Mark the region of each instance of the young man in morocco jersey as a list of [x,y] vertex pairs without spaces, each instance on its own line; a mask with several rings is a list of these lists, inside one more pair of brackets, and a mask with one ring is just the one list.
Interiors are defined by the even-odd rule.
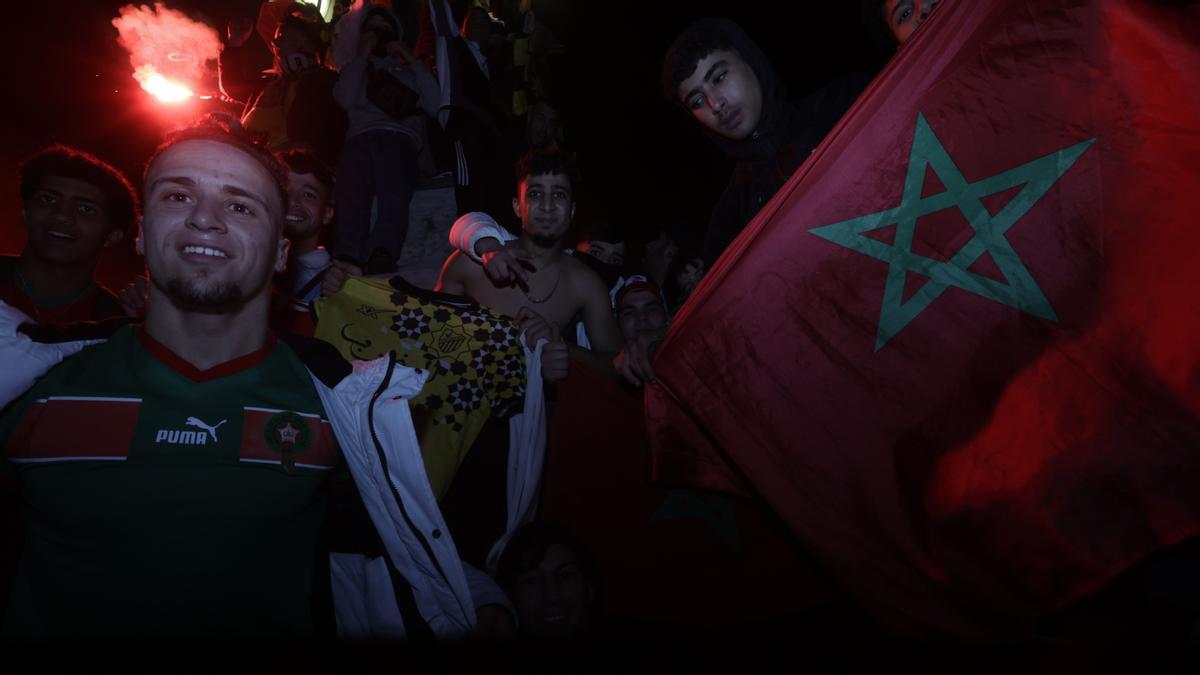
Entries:
[[[485,576],[462,565],[426,481],[405,400],[420,389],[424,374],[381,360],[352,370],[319,342],[280,343],[267,328],[270,281],[287,259],[288,243],[282,233],[287,206],[287,170],[272,154],[250,142],[236,123],[216,118],[176,133],[150,159],[144,181],[144,217],[137,248],[146,256],[150,284],[144,325],[124,326],[50,370],[0,418],[2,453],[22,482],[26,539],[1,634],[10,637],[197,635],[311,636],[320,620],[313,608],[314,588],[329,588],[339,633],[363,637],[468,634],[476,624],[475,607],[500,602]],[[327,570],[315,554],[325,511],[326,481],[342,461],[350,469],[384,555],[331,555]],[[14,327],[22,317],[0,305],[0,356],[7,363],[1,404],[30,383],[38,368],[70,351],[61,347],[51,356]]]

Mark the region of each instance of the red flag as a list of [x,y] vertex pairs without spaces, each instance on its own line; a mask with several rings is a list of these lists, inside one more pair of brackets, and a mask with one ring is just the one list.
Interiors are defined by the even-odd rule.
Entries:
[[913,631],[979,633],[1027,628],[1037,617],[1096,590],[1148,554],[1200,532],[1200,232],[1196,215],[1200,187],[1200,7],[1145,0],[979,0],[943,4],[881,74],[802,168],[729,248],[675,322],[654,363],[660,382],[647,391],[647,414],[656,478],[761,495],[861,602],[889,625]]

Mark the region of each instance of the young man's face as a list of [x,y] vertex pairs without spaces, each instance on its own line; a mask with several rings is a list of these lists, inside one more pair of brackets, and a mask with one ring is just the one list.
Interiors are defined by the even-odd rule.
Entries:
[[282,236],[283,202],[269,173],[253,157],[228,144],[207,140],[192,140],[179,143],[162,152],[147,172],[142,233],[137,248],[145,256],[152,284],[183,308],[216,313],[231,311],[268,291],[273,272],[284,270],[288,243]]
[[123,238],[123,230],[113,228],[109,220],[107,199],[99,187],[74,178],[50,175],[42,179],[28,200],[24,202],[22,213],[30,251],[39,260],[57,265],[90,265],[96,262],[104,248],[115,244]]
[[518,197],[513,200],[514,213],[521,219],[524,232],[541,245],[548,246],[555,244],[565,236],[574,214],[575,208],[570,180],[565,174],[541,174],[527,176],[520,184]]
[[320,229],[331,222],[333,215],[333,208],[331,203],[332,191],[330,187],[323,184],[312,174],[299,174],[292,172],[289,177],[289,207],[285,224],[285,235],[294,242],[308,239],[319,233]]
[[622,334],[626,341],[631,341],[641,334],[655,334],[661,332],[666,325],[667,319],[666,311],[660,298],[649,290],[639,289],[630,291],[623,296],[617,309],[618,319]]
[[678,91],[679,99],[700,123],[717,134],[733,140],[743,140],[752,134],[757,127],[762,113],[763,94],[759,81],[752,69],[737,53],[727,50],[716,50],[699,60],[693,73],[680,84]]
[[511,596],[518,613],[523,630],[536,637],[549,638],[564,638],[576,635],[586,627],[589,609],[595,595],[587,582],[573,553],[566,545],[553,544],[548,547],[541,561],[534,567],[522,571],[516,578],[515,587]]
[[898,45],[907,41],[912,34],[927,18],[940,2],[940,0],[886,0],[884,4],[884,18]]

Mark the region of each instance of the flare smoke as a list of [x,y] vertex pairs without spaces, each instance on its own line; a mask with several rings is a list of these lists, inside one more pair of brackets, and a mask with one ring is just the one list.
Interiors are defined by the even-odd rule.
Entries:
[[189,97],[195,88],[209,88],[205,85],[212,76],[210,63],[218,58],[220,50],[219,36],[214,29],[160,3],[156,3],[154,7],[129,5],[122,7],[112,23],[119,33],[118,41],[129,53],[135,77],[145,90],[167,102],[179,101]]

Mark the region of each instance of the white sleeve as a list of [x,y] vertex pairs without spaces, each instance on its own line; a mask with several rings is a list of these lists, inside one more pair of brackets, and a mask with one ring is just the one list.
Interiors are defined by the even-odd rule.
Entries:
[[489,605],[497,605],[506,609],[510,613],[515,626],[518,621],[518,616],[514,606],[509,598],[496,581],[483,571],[463,562],[462,565],[475,609]]
[[450,244],[477,262],[482,262],[480,257],[475,253],[475,246],[478,241],[485,238],[495,238],[502,242],[512,241],[517,238],[501,226],[488,214],[481,212],[469,212],[459,217],[454,223],[450,232]]
[[546,411],[541,371],[541,353],[547,342],[545,338],[539,339],[533,350],[528,349],[523,336],[521,340],[526,356],[526,380],[525,397],[522,412],[509,418],[509,435],[510,445],[506,486],[507,507],[506,514],[506,531],[490,550],[486,561],[489,570],[496,570],[500,557],[512,536],[519,527],[533,520],[539,498],[547,441]]
[[103,340],[89,340],[47,344],[35,342],[18,330],[21,325],[35,323],[21,311],[0,301],[0,363],[4,364],[0,378],[0,408],[24,394],[42,374],[43,375],[65,358],[74,354],[83,348]]

